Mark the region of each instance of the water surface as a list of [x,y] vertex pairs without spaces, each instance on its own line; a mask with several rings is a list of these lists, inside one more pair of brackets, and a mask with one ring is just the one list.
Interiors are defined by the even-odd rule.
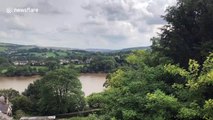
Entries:
[[[81,74],[79,77],[80,82],[81,80],[82,85],[82,89],[84,92],[86,96],[87,96],[92,93],[95,93],[103,91],[104,89],[103,85],[106,79],[106,74],[93,74],[90,73],[86,74]],[[39,76],[31,76],[29,77],[0,77],[0,89],[7,89],[11,88],[16,90],[20,92],[22,92],[26,89],[29,84],[36,80],[42,78]]]

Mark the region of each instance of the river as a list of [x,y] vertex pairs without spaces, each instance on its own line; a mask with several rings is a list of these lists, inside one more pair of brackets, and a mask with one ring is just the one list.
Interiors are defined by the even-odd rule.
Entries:
[[[82,85],[82,90],[85,94],[85,96],[87,96],[91,94],[91,93],[95,93],[103,91],[104,89],[103,85],[106,80],[106,74],[93,74],[90,73],[86,74],[81,74],[79,77],[79,79]],[[7,89],[11,88],[17,90],[17,91],[22,92],[26,89],[29,84],[36,80],[42,78],[39,76],[32,76],[30,77],[0,77],[0,89]]]

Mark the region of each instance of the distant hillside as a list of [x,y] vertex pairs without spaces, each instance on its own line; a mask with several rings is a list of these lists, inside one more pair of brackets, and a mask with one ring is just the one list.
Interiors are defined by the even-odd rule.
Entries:
[[94,52],[112,52],[114,50],[108,49],[84,49],[85,51]]
[[0,52],[3,52],[9,50],[13,50],[24,49],[28,49],[35,48],[38,46],[32,45],[23,45],[8,43],[0,43]]
[[85,49],[86,51],[93,52],[122,52],[136,50],[143,50],[150,49],[150,47],[134,47],[130,48],[126,48],[118,50],[104,49]]
[[144,47],[135,47],[129,48],[121,49],[121,51],[126,51],[139,50],[143,50],[150,49],[150,47],[148,46]]
[[6,43],[0,43],[0,46],[11,47],[15,47],[13,46],[18,47],[28,47],[26,48],[33,47],[38,47],[35,45],[22,45],[18,44]]
[[150,49],[150,47],[138,47],[126,48],[118,50],[106,49],[89,49],[91,48],[85,49],[79,49],[73,48],[57,47],[44,47],[33,45],[21,45],[17,44],[5,43],[0,43],[0,52],[4,52],[5,51],[13,49],[12,50],[24,49],[39,48],[44,48],[58,50],[78,50],[82,51],[95,52],[102,52],[102,53],[106,52],[110,53],[108,52],[117,52],[126,51],[139,50]]

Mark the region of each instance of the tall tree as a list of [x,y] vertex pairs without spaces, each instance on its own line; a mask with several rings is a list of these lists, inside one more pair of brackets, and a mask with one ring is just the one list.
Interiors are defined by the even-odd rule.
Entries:
[[72,70],[64,69],[59,69],[49,73],[41,79],[43,85],[41,87],[41,96],[40,103],[39,103],[41,107],[42,113],[49,114],[65,113],[68,112],[77,111],[83,109],[84,105],[84,98],[83,93],[81,90],[81,84],[78,78],[77,79],[77,75],[76,71]]
[[205,56],[207,56],[213,49],[213,34],[212,36],[213,30],[213,1],[211,0],[178,0],[177,5],[174,6],[167,9],[167,13],[163,18],[169,23],[163,27],[162,30],[162,34],[161,34],[159,39],[153,39],[153,44],[152,48],[156,51],[159,51],[165,55],[173,59],[175,63],[178,63],[182,66],[187,67],[189,59],[194,59],[201,63],[205,60]]
[[28,97],[33,103],[33,109],[32,114],[45,115],[50,115],[64,113],[82,110],[83,109],[85,104],[84,95],[82,91],[81,90],[81,84],[78,78],[78,74],[75,70],[67,69],[56,69],[58,70],[51,71],[40,80],[38,80],[32,84],[31,83],[28,87],[26,91],[25,89],[24,95]]

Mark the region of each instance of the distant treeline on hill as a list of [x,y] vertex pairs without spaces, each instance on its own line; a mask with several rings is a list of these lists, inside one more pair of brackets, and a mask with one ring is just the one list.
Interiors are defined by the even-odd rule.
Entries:
[[101,72],[108,73],[113,71],[117,68],[125,64],[126,64],[125,57],[133,51],[139,49],[148,49],[148,47],[128,48],[130,49],[116,50],[104,51],[101,49],[92,51],[78,50],[61,49],[57,48],[43,48],[35,46],[19,45],[14,44],[0,43],[0,73],[1,75],[12,76],[24,76],[39,75],[43,75],[48,71],[64,67],[73,67],[79,71],[85,73],[94,73]]

